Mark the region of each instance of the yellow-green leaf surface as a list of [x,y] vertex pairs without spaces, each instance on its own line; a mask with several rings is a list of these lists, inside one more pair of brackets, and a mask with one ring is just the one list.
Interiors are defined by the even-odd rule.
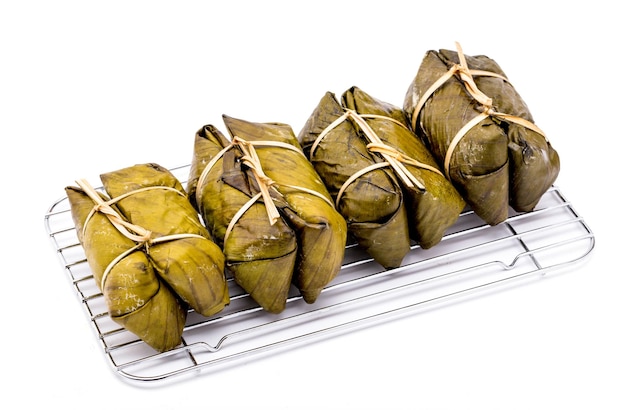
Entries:
[[[431,168],[414,165],[407,163],[406,169],[423,185],[424,189],[403,185],[406,201],[405,205],[409,216],[409,231],[413,239],[424,249],[431,248],[440,242],[446,230],[456,222],[461,212],[465,206],[465,202],[452,183],[445,178],[434,157],[423,143],[408,127],[402,108],[375,98],[356,87],[352,87],[343,94],[342,99],[343,105],[348,109],[355,110],[358,114],[366,116],[365,121],[384,143],[401,154]],[[371,114],[378,116],[373,118],[367,118]]]
[[[284,310],[291,285],[294,268],[296,262],[298,245],[295,232],[281,219],[274,224],[270,224],[264,202],[256,201],[237,219],[225,241],[226,230],[237,214],[253,196],[254,183],[249,180],[250,175],[243,170],[234,151],[228,151],[222,156],[217,155],[230,143],[216,127],[207,124],[196,133],[194,145],[194,152],[187,189],[215,240],[223,247],[227,265],[235,280],[261,307],[270,312],[277,313]],[[198,185],[199,178],[213,158],[215,162],[207,172],[207,177]]]
[[[558,155],[545,136],[530,128],[497,115],[491,114],[467,131],[452,154],[450,164],[450,178],[477,215],[490,224],[494,225],[507,218],[509,205],[517,211],[530,211],[556,179],[560,166]],[[497,63],[486,56],[464,56],[469,70],[480,70],[498,75],[473,74],[472,78],[480,92],[491,99],[491,106],[486,106],[473,97],[457,75],[451,77],[430,96],[418,114],[415,131],[425,140],[439,163],[443,164],[450,143],[460,129],[473,119],[488,111],[502,113],[529,121],[534,127],[534,121],[527,106]],[[450,69],[460,64],[459,52],[447,50],[431,51],[427,52],[407,92],[403,106],[408,118],[412,118],[418,102],[431,86]]]
[[[211,240],[208,232],[201,222],[197,213],[188,200],[183,187],[170,171],[156,164],[140,164],[100,175],[105,189],[113,199],[129,193],[116,203],[122,214],[132,223],[150,231],[153,239],[164,238],[180,235],[174,239],[149,244],[149,257],[160,277],[168,283],[176,293],[198,313],[207,316],[217,313],[229,303],[229,294],[224,272],[224,256],[220,248]],[[146,190],[142,188],[154,188]]]
[[283,218],[296,233],[298,241],[298,254],[297,263],[293,278],[294,283],[307,303],[314,303],[324,287],[333,280],[340,270],[344,255],[347,237],[346,221],[334,208],[331,197],[323,181],[305,156],[293,131],[289,125],[278,123],[257,123],[224,116],[224,122],[231,136],[236,136],[248,141],[267,141],[288,144],[297,150],[270,146],[257,146],[256,150],[265,174],[275,182],[276,190],[280,195],[278,203],[280,212]]
[[[390,168],[378,168],[359,177],[345,189],[338,203],[338,210],[346,220],[348,229],[357,242],[378,262],[385,267],[390,268],[399,266],[410,248],[407,213],[404,204],[404,197],[401,186]],[[353,175],[370,166],[383,161],[367,150],[366,143],[349,121],[343,121],[327,133],[311,155],[313,144],[326,129],[345,112],[333,93],[327,92],[320,100],[298,135],[304,151],[317,172],[323,180],[335,202],[341,188]]]
[[[182,332],[187,314],[187,307],[155,273],[150,261],[142,250],[136,250],[114,263],[119,256],[135,247],[135,242],[125,236],[114,227],[106,216],[96,213],[89,217],[94,207],[94,201],[78,187],[67,187],[66,191],[71,207],[71,211],[80,242],[84,249],[87,260],[96,282],[103,294],[110,317],[116,322],[158,351],[170,350],[180,344]],[[102,281],[105,270],[111,265],[103,285]]]

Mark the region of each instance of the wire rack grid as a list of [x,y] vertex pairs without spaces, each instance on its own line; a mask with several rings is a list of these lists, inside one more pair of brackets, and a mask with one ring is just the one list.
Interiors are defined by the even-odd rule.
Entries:
[[[116,373],[127,381],[141,384],[161,382],[215,372],[226,365],[278,353],[284,348],[340,334],[361,327],[370,326],[448,303],[457,303],[471,296],[483,295],[528,280],[539,278],[549,271],[566,268],[585,259],[595,247],[595,235],[557,186],[553,186],[543,197],[534,211],[527,213],[511,212],[507,220],[496,226],[488,226],[471,211],[463,212],[438,245],[425,251],[415,244],[399,268],[385,270],[354,244],[348,244],[342,268],[336,279],[327,286],[314,304],[305,303],[295,289],[290,295],[286,309],[278,315],[265,312],[229,277],[230,303],[221,313],[206,318],[189,310],[181,346],[164,353],[158,353],[130,333],[113,322],[109,316],[101,293],[91,273],[82,248],[77,238],[67,198],[63,197],[52,204],[44,218],[46,230],[61,263],[97,337],[103,353]],[[184,181],[188,173],[188,165],[171,169],[180,181]]]

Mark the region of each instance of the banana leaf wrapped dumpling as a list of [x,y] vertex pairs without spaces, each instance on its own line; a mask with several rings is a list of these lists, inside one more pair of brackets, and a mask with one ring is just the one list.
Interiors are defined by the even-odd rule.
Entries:
[[[194,153],[187,188],[191,199],[217,243],[221,246],[226,257],[227,268],[231,271],[236,282],[266,311],[277,313],[284,310],[291,285],[297,254],[297,239],[295,233],[282,218],[270,222],[264,203],[260,201],[252,201],[258,191],[258,186],[246,172],[235,150],[222,151],[231,144],[226,137],[214,126],[206,125],[195,134]],[[242,208],[247,210],[241,213]]]
[[376,99],[356,87],[352,87],[342,95],[342,105],[331,92],[325,94],[301,131],[298,138],[314,166],[323,179],[357,242],[378,262],[386,268],[398,267],[409,250],[412,237],[424,248],[430,248],[440,241],[445,230],[456,221],[465,204],[450,182],[446,180],[431,154],[408,128],[402,109]]
[[444,50],[427,52],[414,79],[408,89],[403,107],[413,129],[427,144],[448,177],[455,185],[478,216],[491,225],[498,224],[508,217],[509,205],[517,211],[523,212],[532,210],[546,190],[554,183],[560,168],[559,157],[543,133],[535,124],[527,106],[496,62],[485,56],[465,56],[457,43],[457,51]]
[[66,191],[79,240],[84,249],[90,267],[97,285],[102,292],[111,319],[134,334],[157,351],[171,350],[180,344],[188,308],[166,284],[156,274],[151,263],[143,250],[137,248],[136,242],[119,231],[105,214],[98,212],[93,212],[95,201],[104,201],[108,199],[101,196],[95,198],[79,187],[66,187]]
[[207,125],[197,132],[194,145],[194,154],[187,188],[207,226],[223,249],[227,262],[235,280],[265,310],[276,313],[284,310],[290,286],[293,283],[307,303],[313,303],[327,284],[338,274],[343,261],[347,232],[344,220],[334,208],[326,188],[304,155],[290,126],[278,123],[255,123],[224,116],[224,122],[231,136],[230,141],[213,126]]
[[409,129],[403,110],[400,108],[372,97],[357,87],[353,87],[342,94],[342,103],[348,110],[352,110],[364,119],[368,127],[380,138],[384,146],[378,147],[370,143],[370,150],[382,149],[381,153],[385,159],[385,149],[393,148],[392,153],[406,162],[406,169],[413,178],[413,184],[403,184],[409,218],[409,230],[412,237],[424,249],[431,248],[440,242],[446,230],[456,222],[466,203],[452,184],[445,178],[433,156],[422,142],[415,138],[415,134]]
[[99,193],[85,180],[78,181],[79,187],[67,187],[66,189],[79,239],[98,285],[102,291],[111,318],[158,351],[170,350],[180,344],[187,313],[190,307],[205,316],[220,312],[230,300],[224,272],[224,257],[220,249],[210,238],[197,213],[188,200],[184,188],[168,170],[155,164],[141,164],[101,175],[105,193]]
[[[369,153],[357,128],[352,123],[343,120],[345,111],[332,93],[327,92],[322,98],[299,134],[298,138],[305,152],[335,200],[337,208],[347,221],[348,229],[359,245],[373,258],[386,268],[398,267],[410,249],[410,240],[408,228],[408,216],[404,205],[405,199],[399,182],[392,170],[386,167],[372,169],[363,176],[358,176],[358,172],[375,164],[377,159]],[[313,147],[315,141],[326,132],[328,134],[321,143]],[[343,188],[344,184],[356,175],[355,182]],[[337,201],[341,190],[341,200]],[[328,132],[331,125],[335,126]],[[316,155],[310,155],[313,150]]]

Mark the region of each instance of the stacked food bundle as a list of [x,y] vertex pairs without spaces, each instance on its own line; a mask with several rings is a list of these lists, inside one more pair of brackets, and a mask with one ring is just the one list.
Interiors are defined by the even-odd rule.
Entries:
[[335,209],[325,186],[303,153],[290,125],[275,123],[255,123],[224,116],[224,121],[231,136],[230,142],[213,126],[204,126],[196,135],[188,188],[193,202],[213,235],[224,250],[228,268],[232,271],[235,281],[252,296],[265,310],[276,313],[284,310],[291,283],[294,283],[306,302],[313,303],[327,284],[338,274],[343,260],[347,235],[346,222]]
[[457,51],[444,50],[427,52],[416,75],[407,92],[404,104],[404,108],[414,130],[423,138],[443,169],[446,175],[455,185],[475,212],[489,224],[495,225],[507,219],[509,206],[520,212],[531,211],[545,192],[555,181],[560,169],[559,157],[541,129],[536,126],[527,106],[496,62],[485,56],[465,56],[457,42]]
[[241,288],[266,312],[283,312],[291,291],[297,290],[305,302],[313,303],[341,270],[348,234],[385,269],[400,266],[413,241],[424,250],[436,246],[467,205],[488,224],[495,225],[507,219],[510,206],[519,213],[533,210],[546,190],[554,183],[559,171],[559,157],[542,131],[534,123],[528,108],[494,60],[484,56],[466,57],[458,45],[456,52],[445,50],[427,52],[407,92],[403,108],[376,99],[355,86],[344,92],[339,102],[331,91],[324,94],[297,137],[289,125],[275,122],[259,123],[223,116],[229,138],[212,125],[203,126],[195,135],[192,161],[186,189],[167,169],[155,164],[141,164],[101,175],[104,191],[98,191],[82,180],[66,189],[77,233],[112,319],[160,352],[179,346],[189,307],[204,316],[214,315],[230,303],[227,269]]
[[424,248],[429,248],[440,242],[444,233],[458,218],[465,205],[464,201],[452,185],[444,176],[431,154],[409,128],[402,109],[376,99],[354,86],[343,94],[341,105],[331,92],[325,94],[299,134],[299,138],[309,158],[328,187],[340,211],[348,222],[350,231],[358,242],[374,259],[387,268],[398,267],[409,250],[411,237]]
[[224,256],[220,249],[212,240],[189,201],[182,185],[167,169],[155,164],[141,164],[101,175],[103,186],[108,195],[98,192],[85,180],[78,181],[79,187],[67,187],[66,191],[77,232],[96,282],[102,292],[112,319],[139,337],[158,351],[170,350],[179,344],[189,306],[202,315],[209,316],[221,311],[230,299],[224,273]]

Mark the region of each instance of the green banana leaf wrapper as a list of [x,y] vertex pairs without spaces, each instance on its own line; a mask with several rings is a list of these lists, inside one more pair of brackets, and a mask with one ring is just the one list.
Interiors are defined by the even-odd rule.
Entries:
[[[532,211],[544,193],[557,179],[560,169],[560,159],[557,152],[545,136],[520,124],[501,121],[499,125],[505,130],[508,138],[510,177],[509,185],[510,197],[510,204],[513,209],[520,212]],[[534,119],[527,105],[520,95],[510,82],[496,77],[484,76],[475,76],[475,82],[484,93],[492,98],[497,111],[507,113],[524,119],[534,123]],[[495,61],[485,56],[466,56],[469,68],[493,72],[506,77],[505,73]],[[442,55],[449,61],[458,61],[458,53],[447,50],[441,50]]]
[[[194,151],[187,187],[190,198],[216,241],[222,248],[225,255],[227,268],[231,271],[235,280],[265,311],[278,313],[284,310],[292,282],[293,273],[296,263],[298,246],[296,234],[283,219],[277,220],[274,224],[270,223],[264,203],[258,201],[252,204],[239,218],[226,239],[226,230],[237,214],[254,195],[258,189],[238,159],[242,155],[231,149],[219,157],[221,150],[230,145],[230,141],[214,126],[206,125],[195,134]],[[208,170],[207,178],[198,186],[200,176],[210,162],[216,158],[215,164]]]
[[[184,187],[170,171],[157,164],[140,164],[100,175],[103,185],[110,196],[114,198],[123,197],[115,204],[129,222],[149,230],[154,242],[149,244],[148,255],[157,273],[175,292],[178,296],[199,314],[209,316],[221,311],[230,301],[229,293],[224,271],[225,259],[220,247],[213,241],[209,233],[202,223],[198,214],[189,201]],[[157,238],[173,238],[158,243]]]
[[[508,218],[509,205],[518,212],[532,211],[545,192],[556,180],[560,167],[559,157],[545,136],[535,130],[497,115],[489,115],[466,132],[452,153],[450,161],[449,177],[476,214],[492,226]],[[443,50],[426,52],[415,77],[407,90],[403,108],[409,121],[414,120],[416,133],[423,139],[442,167],[451,142],[459,130],[482,113],[486,108],[525,120],[534,125],[534,121],[527,106],[515,89],[508,81],[505,74],[495,61],[485,56],[469,56],[463,55],[469,70],[480,70],[496,74],[501,77],[481,74],[472,75],[474,82],[480,91],[492,100],[492,107],[486,107],[472,96],[458,75],[452,76],[430,96],[419,112],[415,112],[419,100],[433,84],[454,66],[460,64],[459,51]]]
[[[408,215],[404,205],[405,199],[399,182],[393,172],[387,167],[372,170],[346,187],[336,207],[347,222],[348,230],[360,246],[374,259],[386,268],[398,267],[410,249],[411,243],[408,226]],[[305,153],[324,182],[335,201],[345,182],[359,171],[382,160],[368,151],[361,135],[351,122],[345,120],[333,128],[316,148],[312,157],[311,152],[315,139],[346,112],[332,92],[326,92],[299,133],[298,138]]]
[[[65,191],[71,207],[71,213],[79,239],[96,282],[103,294],[109,315],[113,321],[134,334],[157,351],[161,352],[173,349],[180,344],[188,308],[156,273],[152,264],[143,250],[134,250],[136,243],[122,234],[105,215],[98,213],[90,215],[94,207],[94,202],[80,187],[66,187]],[[112,268],[108,271],[104,285],[102,280],[106,270],[112,264]],[[126,252],[126,256],[113,264],[113,261]]]
[[[342,215],[346,218],[350,232],[359,244],[378,262],[386,268],[399,267],[410,246],[411,238],[426,249],[439,243],[444,233],[458,218],[465,204],[459,193],[441,173],[435,160],[423,144],[408,127],[402,109],[372,97],[357,87],[353,87],[343,93],[340,104],[331,92],[326,93],[305,124],[298,137],[306,153],[336,201],[340,191],[344,187],[338,205]],[[433,169],[428,169],[412,164],[405,167],[422,186],[407,185],[390,166],[374,169],[361,175],[345,187],[346,181],[368,167],[386,162],[384,157],[368,149],[369,140],[364,134],[362,127],[351,118],[327,130],[332,123],[345,114],[347,110],[353,111],[363,119],[384,145],[391,147],[402,155],[427,165]],[[320,134],[326,132],[325,136],[318,142],[312,155],[313,147]]]
[[[325,186],[302,152],[290,125],[278,123],[258,123],[222,116],[231,137],[230,141],[213,126],[207,125],[197,132],[194,147],[194,154],[187,188],[206,224],[222,246],[235,281],[265,310],[276,313],[284,310],[290,282],[294,285],[307,303],[314,303],[323,288],[339,274],[345,251],[347,232],[345,220],[334,208]],[[242,207],[261,191],[255,172],[244,160],[244,153],[238,148],[228,149],[218,156],[236,138],[247,143],[258,143],[254,148],[262,172],[271,181],[268,200],[276,207],[279,217],[272,222],[268,217],[268,205],[262,196],[241,214]],[[266,141],[289,145],[295,149],[266,145]],[[225,236],[229,225],[233,229]],[[240,218],[231,223],[238,213]],[[200,179],[204,171],[207,178]],[[204,170],[212,162],[210,169]]]
[[[447,229],[455,223],[466,204],[462,197],[452,184],[445,178],[433,156],[423,143],[409,128],[402,108],[382,101],[373,97],[356,87],[352,87],[342,95],[342,103],[345,108],[356,111],[360,115],[374,114],[381,117],[364,118],[373,131],[380,137],[384,144],[392,147],[402,154],[433,168],[429,169],[418,166],[408,166],[407,168],[424,186],[423,190],[417,187],[403,186],[409,218],[409,231],[414,240],[424,249],[430,248],[439,243]],[[396,122],[387,120],[389,118],[396,120]]]

